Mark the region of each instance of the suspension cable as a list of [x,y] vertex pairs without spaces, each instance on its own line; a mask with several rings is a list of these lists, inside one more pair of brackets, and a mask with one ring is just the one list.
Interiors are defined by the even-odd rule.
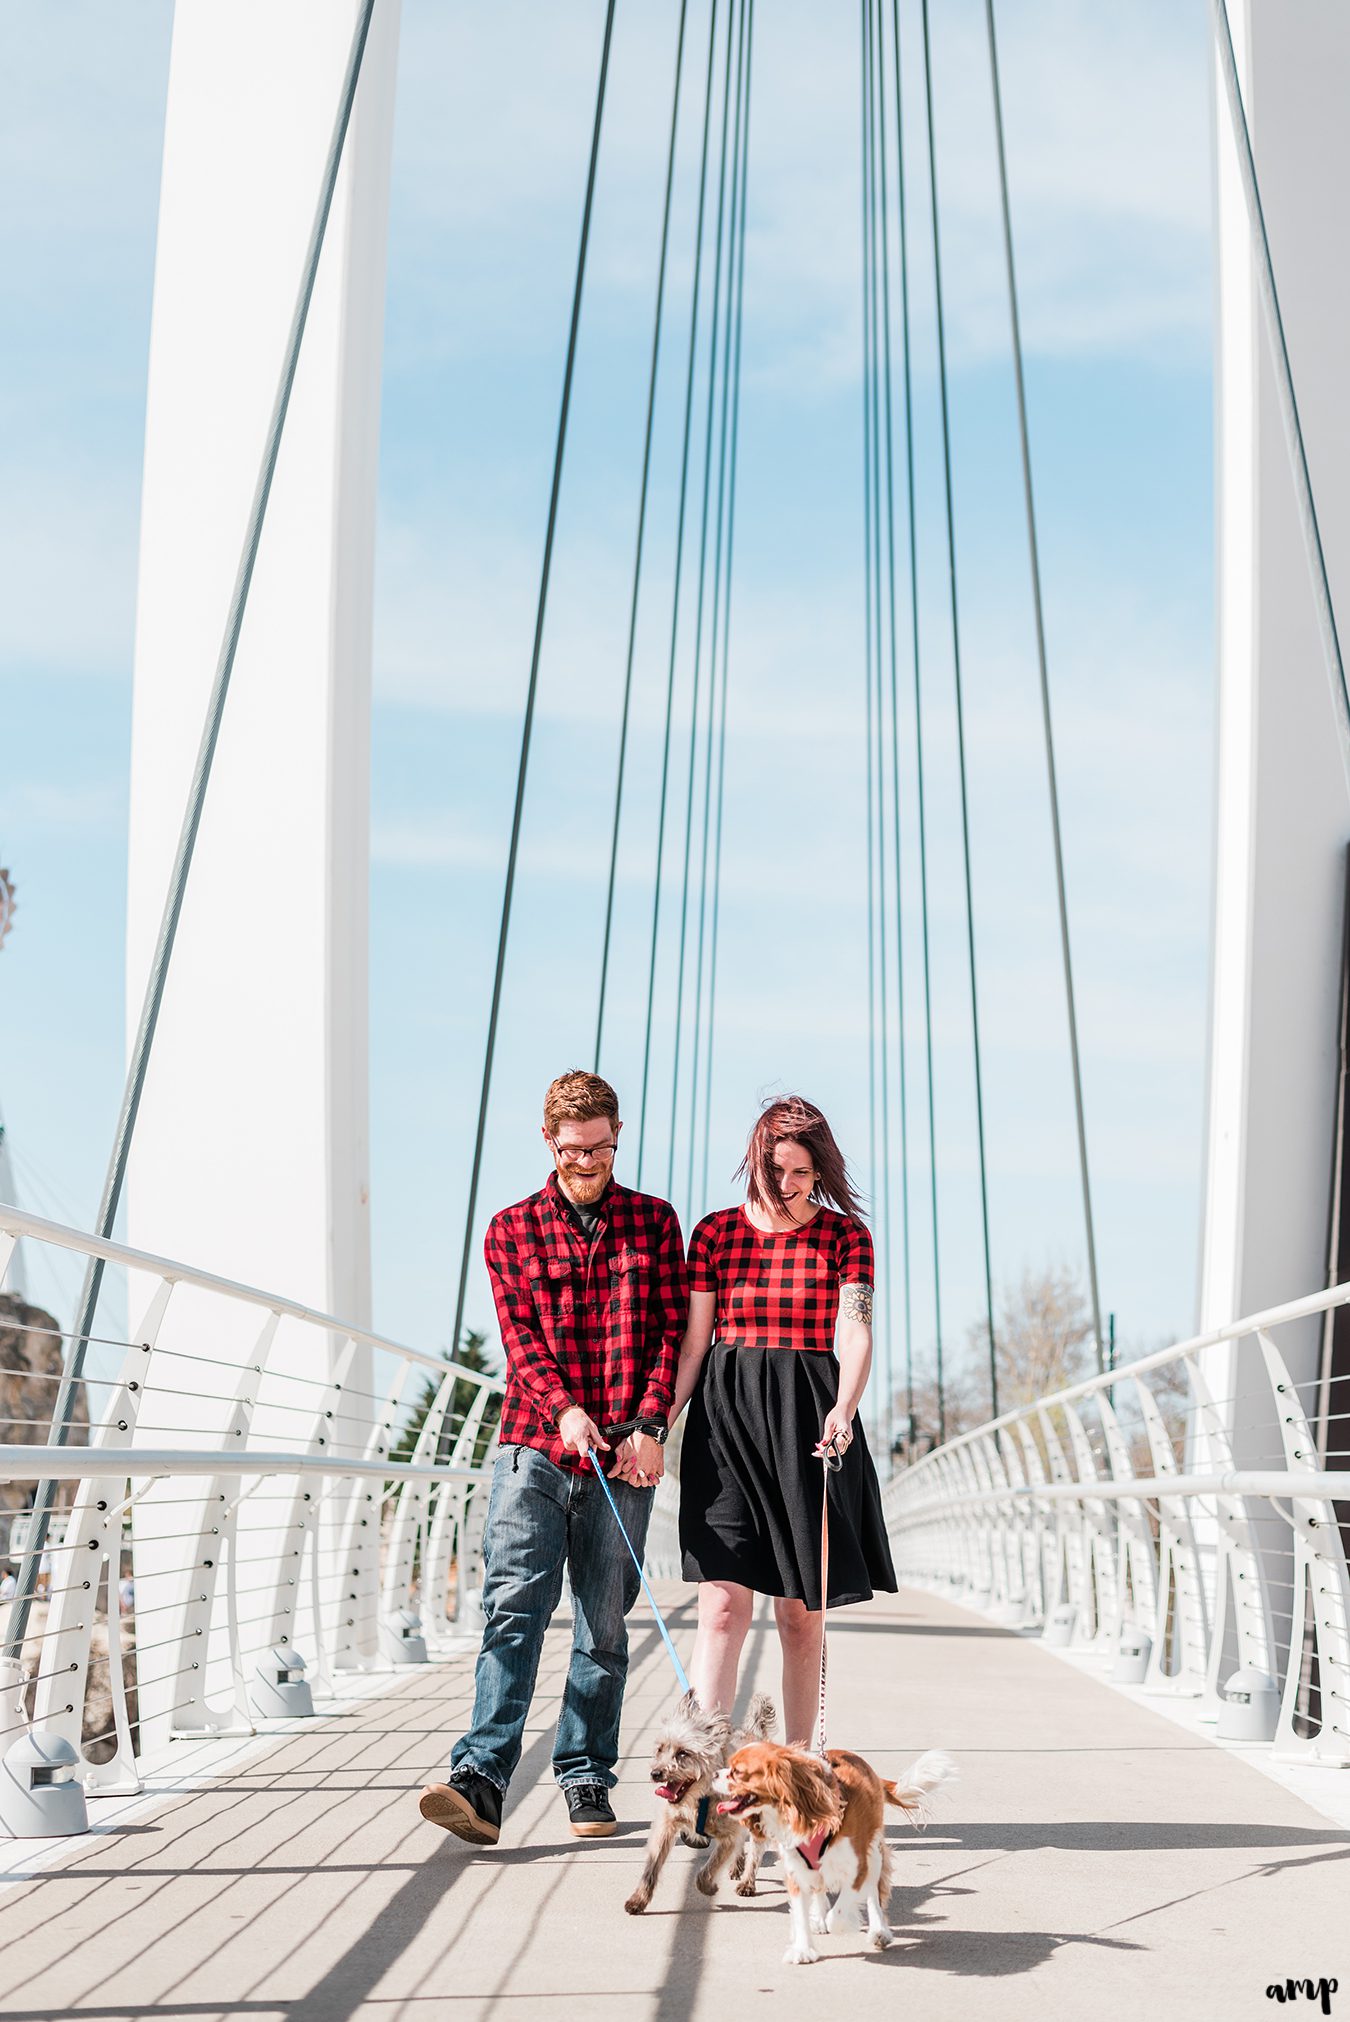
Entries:
[[869,0],[860,0],[860,88],[861,200],[863,323],[863,442],[865,645],[865,749],[867,765],[865,803],[867,864],[866,883],[867,933],[869,1186],[872,1203],[878,1195],[876,996],[875,927],[876,919],[873,783],[873,550],[872,381],[871,358],[872,332],[871,298],[872,278],[871,180],[869,154],[870,130],[870,97],[868,85]]
[[709,339],[709,369],[703,457],[703,482],[690,718],[689,772],[686,803],[681,907],[675,997],[675,1022],[666,1188],[668,1198],[673,1194],[690,898],[690,880],[694,823],[708,528],[711,494],[712,445],[726,202],[734,6],[729,5],[723,87],[717,222],[715,240],[714,280]]
[[630,606],[610,856],[598,996],[594,1068],[599,1073],[603,1037],[631,703],[636,634],[646,520],[666,274],[688,0],[681,0],[679,19],[651,355],[635,551]]
[[754,0],[747,0],[746,56],[744,70],[744,128],[741,150],[740,232],[732,234],[736,253],[735,323],[732,356],[732,404],[726,564],[726,593],[723,606],[722,677],[718,732],[717,807],[713,861],[707,1025],[707,1051],[705,1068],[701,1199],[703,1211],[707,1210],[711,1129],[715,1011],[720,918],[720,886],[725,795],[725,753],[736,494],[738,469],[741,372],[751,84],[753,59]]
[[976,1109],[992,1417],[998,1417],[998,1395],[978,1001],[961,660],[952,471],[940,241],[939,202],[933,105],[929,0],[922,0],[923,48],[933,242],[942,447],[958,757]]
[[[910,614],[913,666],[922,956],[931,1224],[932,1232],[936,1380],[939,1442],[945,1439],[945,1401],[938,1170],[937,1162],[927,835],[926,777],[918,587],[917,527],[913,408],[911,324],[899,0],[892,0],[893,48],[896,110],[897,206],[900,258]],[[914,1401],[911,1365],[908,1372],[907,1410],[910,1417],[906,1436],[912,1436]]]
[[865,128],[870,226],[868,247],[870,320],[871,426],[869,449],[873,508],[871,530],[873,603],[868,615],[875,642],[870,668],[875,687],[875,741],[869,735],[869,771],[875,765],[875,838],[869,837],[869,849],[875,848],[877,879],[877,959],[879,1030],[881,1258],[886,1297],[879,1303],[885,1334],[883,1365],[887,1396],[885,1413],[889,1452],[893,1394],[893,1294],[889,1035],[889,969],[887,915],[884,664],[885,658],[882,582],[881,415],[881,293],[878,276],[888,224],[879,189],[879,163],[885,135],[879,124],[885,109],[878,92],[880,62],[873,31],[879,29],[878,0],[865,0],[863,14],[864,48]]
[[676,541],[661,780],[658,817],[640,1111],[637,1181],[641,1185],[646,1136],[661,898],[672,735],[678,631],[694,397],[707,178],[715,57],[718,0],[712,0],[709,21],[709,38],[694,259],[680,485]]
[[[112,1237],[236,657],[333,198],[373,14],[374,0],[364,0],[352,37],[263,452],[215,672],[131,1056],[98,1214],[97,1234],[106,1241]],[[54,1407],[49,1444],[66,1444],[104,1275],[104,1259],[95,1258],[86,1265],[71,1348]],[[3,1655],[14,1660],[21,1656],[57,1486],[46,1479],[37,1485],[28,1539],[9,1616]]]
[[1322,539],[1313,491],[1251,141],[1238,72],[1226,0],[1211,0],[1218,58],[1248,214],[1256,266],[1275,365],[1283,421],[1298,504],[1301,530],[1313,585],[1319,627],[1341,731],[1343,763],[1348,763],[1346,740],[1350,732],[1350,698]]
[[986,17],[1019,430],[1025,512],[1055,870],[1090,1293],[1098,1374],[1104,1370],[1104,1344],[1086,1134],[1075,994],[1072,965],[1043,610],[1042,591],[1029,438],[1023,352],[1012,233],[1009,188],[993,0],[986,0]]
[[731,165],[731,203],[727,240],[726,303],[723,322],[717,493],[713,549],[713,587],[708,648],[709,670],[707,735],[705,744],[697,944],[694,987],[689,1108],[687,1198],[690,1222],[695,1219],[694,1175],[702,1044],[703,981],[708,909],[710,849],[719,689],[718,640],[723,584],[723,544],[727,491],[737,215],[739,189],[747,3],[740,0]]
[[[887,571],[890,696],[890,793],[895,919],[897,1015],[897,1071],[900,1125],[901,1189],[901,1224],[900,1237],[907,1393],[912,1391],[912,1321],[904,987],[903,903],[900,816],[899,703],[896,585],[891,302],[889,269],[890,261],[889,190],[886,162],[885,16],[877,0],[877,48],[876,59],[880,139],[878,149],[881,221],[882,364],[885,408]],[[892,1342],[888,1341],[886,1353],[888,1456],[894,1451],[894,1380]],[[894,1295],[887,1302],[888,1327],[894,1332]],[[888,1229],[891,1210],[887,1193]]]
[[616,0],[608,0],[571,314],[528,687],[526,699],[498,941],[452,1335],[452,1352],[456,1352],[462,1330],[491,1082],[541,656],[553,545],[556,527],[589,236],[595,187]]

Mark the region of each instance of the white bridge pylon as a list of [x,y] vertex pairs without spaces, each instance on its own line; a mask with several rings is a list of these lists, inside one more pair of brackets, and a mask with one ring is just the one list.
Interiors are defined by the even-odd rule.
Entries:
[[[129,1233],[136,1245],[191,1257],[226,1276],[286,1286],[296,1298],[364,1325],[369,1320],[367,994],[368,789],[373,557],[389,182],[399,16],[398,0],[375,5],[127,1179]],[[134,685],[127,994],[134,1031],[227,614],[358,13],[355,0],[231,0],[231,5],[179,7],[173,31],[152,321]]]

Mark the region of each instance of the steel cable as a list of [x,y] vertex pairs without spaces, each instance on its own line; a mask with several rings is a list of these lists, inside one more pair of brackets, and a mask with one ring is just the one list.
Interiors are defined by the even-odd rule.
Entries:
[[[887,574],[890,645],[890,767],[893,873],[896,909],[895,936],[897,1012],[897,1074],[900,1119],[902,1304],[904,1327],[907,1412],[912,1412],[913,1378],[911,1241],[905,997],[904,918],[902,873],[898,645],[896,578],[894,474],[894,432],[890,274],[889,194],[886,167],[885,57],[884,12],[878,6],[878,57],[881,137],[879,152],[881,205],[883,219],[881,272],[883,309],[887,522]],[[894,1445],[894,1375],[888,1354],[888,1426],[892,1454]],[[900,113],[897,92],[896,115],[898,134]],[[893,1320],[893,1300],[888,1308]]]
[[634,658],[644,543],[663,312],[687,10],[687,0],[681,0],[676,55],[651,355],[635,551],[630,606],[613,821],[600,972],[594,1062],[595,1071],[599,1073],[604,1024],[632,692]]
[[1089,1281],[1097,1370],[1104,1371],[1104,1347],[1079,1048],[1077,1014],[1072,964],[1046,646],[1038,542],[1033,489],[1021,330],[1013,245],[1008,176],[993,1],[985,0],[985,5],[1018,418],[1022,476],[1056,884]]
[[739,429],[751,85],[753,61],[754,0],[747,0],[746,55],[744,69],[744,126],[740,154],[740,228],[733,231],[736,267],[729,467],[726,555],[726,590],[722,612],[721,681],[718,737],[716,813],[713,855],[707,1022],[707,1050],[704,1074],[704,1099],[701,1199],[703,1212],[707,1210],[711,1129],[716,990],[720,921],[720,892],[725,794],[725,761],[736,496],[739,461]]
[[[867,55],[871,105],[872,247],[872,369],[875,631],[877,826],[876,844],[879,900],[878,943],[882,1141],[882,1252],[886,1297],[877,1303],[884,1326],[885,1432],[889,1470],[894,1443],[894,1227],[891,1182],[889,962],[886,836],[887,797],[885,668],[887,631],[882,592],[883,574],[889,583],[889,631],[892,704],[896,695],[894,563],[894,505],[890,451],[892,416],[890,373],[889,210],[885,163],[886,130],[883,14],[878,0],[868,0],[869,40]],[[898,775],[892,779],[891,812],[897,842],[894,900],[897,944],[900,936],[900,890],[898,874]],[[882,426],[886,436],[886,561],[882,552]],[[893,719],[891,746],[898,753],[897,734]]]
[[461,1338],[498,1024],[538,683],[553,548],[555,536],[596,179],[616,0],[608,0],[577,262],[542,565],[502,905],[459,1276],[451,1340],[451,1354],[457,1352]]
[[941,268],[940,215],[933,102],[929,0],[922,0],[923,47],[934,265],[941,429],[959,783],[976,1114],[992,1418],[999,1416],[983,1096],[970,839],[969,804],[961,656],[943,285]]
[[[718,452],[717,504],[713,540],[713,585],[708,650],[708,717],[704,756],[703,811],[699,879],[698,928],[694,977],[688,1137],[687,1212],[691,1223],[695,1218],[694,1174],[701,1058],[704,962],[707,928],[714,757],[717,735],[719,676],[717,648],[723,584],[723,546],[727,493],[737,215],[740,164],[747,7],[746,0],[739,0],[731,157],[730,213],[727,240],[726,299],[721,336],[722,358]],[[714,329],[714,348],[719,339]]]
[[[940,1239],[932,1001],[926,774],[923,722],[923,690],[918,595],[916,484],[914,445],[911,324],[899,0],[892,0],[893,44],[896,111],[897,208],[900,260],[909,579],[915,725],[917,822],[919,850],[921,937],[932,1246],[936,1381],[939,1441],[945,1439],[945,1401]],[[909,1373],[907,1438],[912,1440],[914,1403],[911,1368]]]
[[718,0],[712,0],[709,22],[709,39],[693,273],[679,500],[677,522],[661,780],[659,799],[640,1108],[637,1180],[641,1184],[645,1152],[658,948],[673,723],[679,616],[695,384],[707,177],[715,59]]
[[690,875],[693,839],[707,553],[708,521],[710,508],[713,422],[715,410],[717,352],[726,200],[733,35],[733,9],[729,5],[723,90],[717,221],[715,240],[714,281],[709,338],[709,372],[703,458],[703,479],[690,724],[689,773],[686,799],[682,891],[675,996],[675,1019],[666,1190],[668,1199],[673,1193],[689,916]]

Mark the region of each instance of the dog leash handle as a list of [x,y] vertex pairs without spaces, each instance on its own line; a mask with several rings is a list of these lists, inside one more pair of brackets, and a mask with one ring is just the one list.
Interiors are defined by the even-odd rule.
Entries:
[[832,1441],[822,1451],[822,1506],[820,1563],[821,1567],[820,1585],[822,1621],[821,1632],[819,1694],[815,1752],[823,1761],[826,1757],[826,1698],[827,1664],[826,1614],[828,1599],[829,1542],[829,1475],[841,1468],[842,1460]]
[[682,1691],[688,1694],[692,1689],[638,1555],[634,1548],[622,1521],[615,1498],[603,1470],[603,1464],[595,1448],[588,1448],[588,1455],[636,1569],[661,1634],[673,1663]]

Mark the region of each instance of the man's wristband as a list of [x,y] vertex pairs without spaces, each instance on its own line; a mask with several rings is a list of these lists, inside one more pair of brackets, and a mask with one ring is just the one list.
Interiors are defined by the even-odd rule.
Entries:
[[607,1428],[608,1436],[615,1441],[638,1433],[648,1436],[660,1444],[665,1444],[668,1431],[667,1423],[659,1418],[648,1416],[639,1416]]

